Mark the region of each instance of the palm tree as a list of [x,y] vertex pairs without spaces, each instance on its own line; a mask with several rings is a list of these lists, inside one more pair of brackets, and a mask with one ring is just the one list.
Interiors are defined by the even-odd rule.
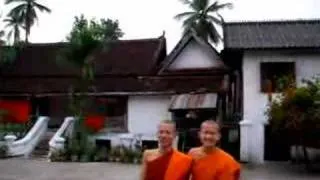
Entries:
[[38,16],[36,10],[38,10],[41,12],[45,12],[50,13],[51,11],[50,9],[45,6],[40,4],[36,2],[38,0],[6,0],[5,3],[6,4],[16,3],[20,3],[9,12],[9,16],[14,17],[16,16],[21,17],[24,25],[25,31],[25,40],[27,44],[28,42],[28,35],[29,37],[31,27],[35,24],[34,23],[38,18]]
[[6,33],[2,30],[0,30],[0,46],[4,45],[5,44],[5,40],[2,39],[5,34]]
[[190,31],[194,31],[203,38],[208,41],[211,39],[213,43],[217,44],[222,39],[216,28],[216,27],[221,25],[223,22],[223,17],[217,12],[225,8],[231,8],[233,4],[229,3],[220,4],[216,1],[210,5],[210,0],[180,0],[183,4],[188,5],[191,11],[181,13],[175,16],[175,19],[179,20],[183,20],[184,34]]
[[8,34],[8,39],[11,39],[12,35],[15,37],[13,37],[14,39],[14,44],[17,44],[20,40],[20,28],[22,28],[23,20],[22,18],[16,15],[14,16],[7,16],[9,17],[3,20],[3,21],[7,23],[5,27],[8,28],[10,27],[11,29]]

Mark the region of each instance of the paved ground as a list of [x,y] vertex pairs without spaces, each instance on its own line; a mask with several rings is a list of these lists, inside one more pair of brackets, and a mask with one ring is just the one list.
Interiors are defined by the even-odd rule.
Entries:
[[[43,160],[10,159],[0,160],[0,180],[77,180],[138,180],[139,166],[135,165],[118,164],[110,163],[50,163]],[[244,170],[242,176],[242,180],[301,180],[299,179],[314,180],[320,180],[320,173],[314,174],[306,173],[303,167],[286,163],[277,163],[269,162],[262,166],[254,166],[244,165]]]

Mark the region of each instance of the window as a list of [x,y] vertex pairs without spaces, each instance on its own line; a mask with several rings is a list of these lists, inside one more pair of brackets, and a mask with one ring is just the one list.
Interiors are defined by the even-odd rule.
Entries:
[[265,62],[260,64],[261,76],[260,74],[261,80],[261,91],[264,92],[268,92],[268,88],[270,88],[271,92],[278,92],[289,85],[289,81],[290,79],[295,81],[295,63],[293,62]]
[[99,105],[99,110],[101,113],[101,110],[106,117],[106,130],[118,132],[122,132],[127,131],[127,97],[117,96],[118,97],[113,96],[111,97],[98,97]]

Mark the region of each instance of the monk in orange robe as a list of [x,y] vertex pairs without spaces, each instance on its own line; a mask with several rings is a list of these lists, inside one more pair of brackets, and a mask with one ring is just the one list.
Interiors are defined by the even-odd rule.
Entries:
[[162,121],[159,125],[157,134],[159,142],[159,148],[152,150],[146,150],[143,155],[141,176],[140,180],[189,180],[190,173],[192,161],[192,158],[178,151],[172,147],[174,138],[175,138],[176,132],[175,124],[170,121]]
[[200,130],[199,135],[202,145],[203,146],[190,149],[189,154],[193,159],[193,164],[191,172],[191,180],[240,180],[240,166],[238,162],[230,155],[221,149],[215,146],[221,137],[220,133],[220,129],[219,124],[212,120],[207,120],[202,123]]

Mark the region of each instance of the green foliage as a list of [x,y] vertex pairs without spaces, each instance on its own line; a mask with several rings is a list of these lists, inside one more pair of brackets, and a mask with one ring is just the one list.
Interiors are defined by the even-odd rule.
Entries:
[[3,144],[0,144],[0,159],[8,157],[7,156],[8,149],[7,145]]
[[184,34],[188,32],[193,30],[200,36],[206,40],[211,39],[213,43],[217,44],[222,38],[215,27],[222,25],[223,21],[222,16],[218,12],[223,9],[232,7],[231,3],[218,4],[220,2],[216,1],[210,5],[210,0],[181,0],[183,4],[187,5],[190,9],[190,11],[181,13],[175,16],[175,19],[179,20],[183,19]]
[[8,35],[7,36],[9,42],[13,34],[13,44],[17,45],[20,41],[20,29],[24,28],[23,27],[23,18],[17,14],[10,14],[12,15],[8,15],[8,17],[2,21],[6,23],[6,28],[10,28]]
[[123,36],[123,33],[119,27],[118,21],[114,21],[110,19],[104,20],[106,19],[100,19],[100,21],[94,20],[95,19],[87,20],[82,14],[80,17],[76,17],[71,31],[69,35],[67,36],[67,40],[69,43],[68,47],[64,50],[59,58],[61,62],[61,60],[70,62],[80,68],[82,68],[84,77],[92,78],[93,75],[91,63],[92,59],[90,56],[94,50],[101,46],[107,48],[110,41],[114,41]]
[[15,135],[18,138],[16,139],[20,139],[24,137],[32,127],[34,125],[34,121],[30,121],[26,124],[8,123],[0,123],[0,141],[3,141],[5,136],[11,134]]
[[38,18],[37,11],[51,13],[51,10],[47,7],[38,3],[37,0],[6,0],[5,3],[6,4],[10,4],[19,3],[12,9],[11,9],[8,15],[12,17],[17,17],[22,23],[23,28],[25,29],[25,38],[26,38],[25,42],[28,43],[28,35],[29,37],[31,27],[32,27]]
[[319,130],[320,120],[320,106],[319,102],[320,86],[319,79],[315,79],[311,81],[304,81],[305,85],[301,87],[290,86],[285,89],[278,98],[270,102],[269,106],[266,112],[266,114],[274,131],[279,131],[284,130],[300,132],[307,132],[317,130]]
[[89,140],[90,133],[84,123],[86,114],[88,116],[87,107],[91,104],[89,96],[82,94],[90,91],[94,78],[94,51],[108,50],[111,41],[118,40],[123,34],[119,26],[118,21],[113,21],[109,19],[101,19],[97,21],[93,19],[89,20],[82,15],[80,17],[76,17],[71,31],[67,38],[68,44],[66,48],[62,50],[57,57],[58,64],[65,62],[70,64],[79,69],[80,75],[80,81],[76,84],[74,84],[71,92],[70,107],[71,112],[76,119],[70,140],[67,150],[71,155],[81,161],[87,161],[93,158],[95,152],[94,145]]
[[21,46],[5,46],[0,49],[0,67],[6,67],[13,63],[17,56],[19,51],[21,48]]

